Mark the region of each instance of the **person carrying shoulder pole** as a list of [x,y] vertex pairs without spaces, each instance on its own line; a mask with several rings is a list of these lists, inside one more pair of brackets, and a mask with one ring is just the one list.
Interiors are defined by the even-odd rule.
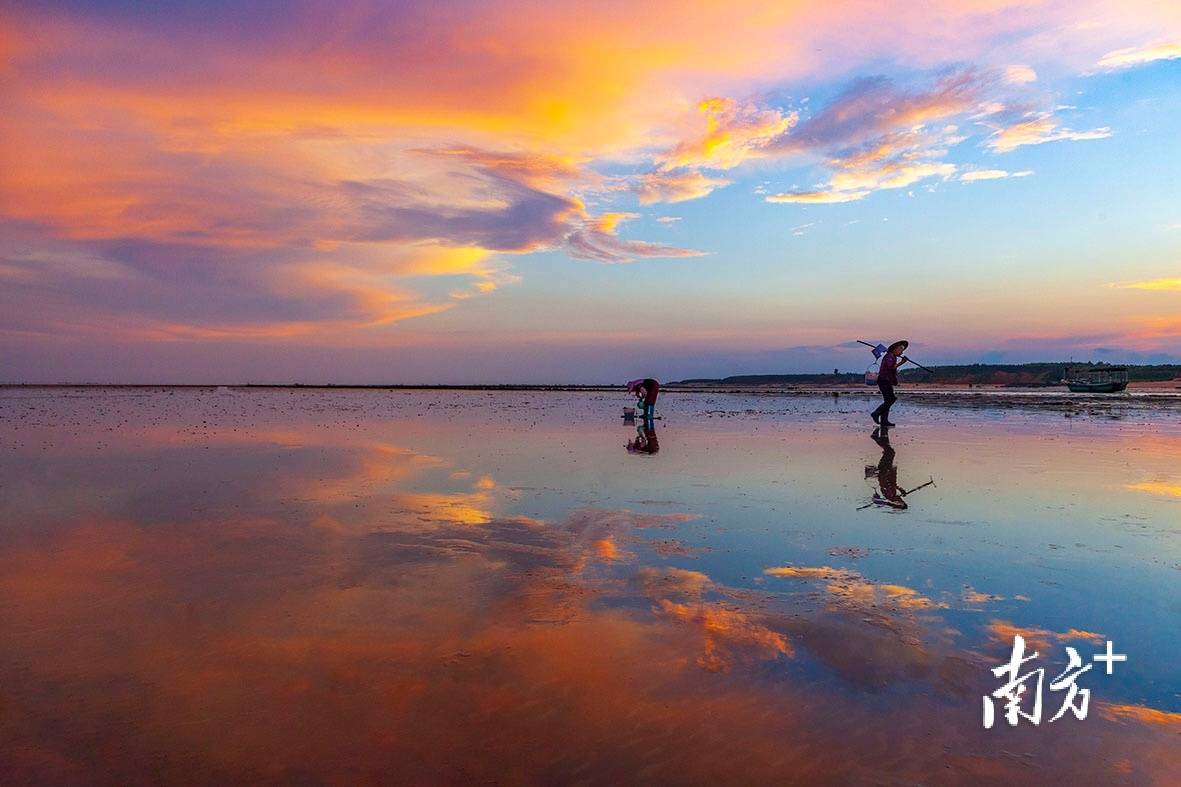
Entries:
[[887,427],[896,425],[889,421],[889,413],[891,406],[898,400],[893,389],[898,384],[897,369],[909,361],[903,354],[909,345],[908,341],[900,340],[890,345],[883,357],[880,365],[877,384],[884,400],[871,414],[871,418],[874,422]]

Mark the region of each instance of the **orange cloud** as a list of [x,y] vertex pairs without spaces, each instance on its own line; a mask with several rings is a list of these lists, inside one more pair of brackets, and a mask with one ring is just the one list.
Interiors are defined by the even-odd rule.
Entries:
[[1162,278],[1150,280],[1136,281],[1113,282],[1105,285],[1110,288],[1121,289],[1133,289],[1155,291],[1181,291],[1181,278]]
[[1181,713],[1169,712],[1141,705],[1119,704],[1103,702],[1097,704],[1100,713],[1103,717],[1113,720],[1130,720],[1143,724],[1176,729],[1181,732]]
[[1073,628],[1063,633],[1054,632],[1040,627],[1022,627],[1005,620],[993,619],[985,628],[986,634],[995,642],[1011,648],[1014,636],[1021,635],[1029,647],[1034,648],[1049,649],[1051,641],[1064,641],[1079,640],[1095,643],[1102,643],[1107,639],[1104,635]]
[[700,137],[683,143],[657,159],[661,170],[673,170],[684,168],[732,169],[759,153],[760,149],[784,135],[798,120],[798,113],[769,108],[761,108],[751,103],[741,103],[731,98],[720,97],[703,100],[698,107],[706,119],[706,128]]
[[1092,140],[1108,138],[1112,135],[1111,129],[1105,127],[1082,131],[1059,127],[1058,122],[1051,113],[1033,113],[1033,115],[1009,125],[997,128],[987,140],[985,145],[999,152],[1010,152],[1019,147],[1063,140]]
[[613,537],[608,537],[599,540],[594,543],[595,549],[600,559],[607,561],[614,561],[620,558],[621,553]]
[[869,580],[856,571],[829,567],[784,566],[765,569],[763,573],[769,576],[810,580],[824,580],[828,582],[825,590],[840,604],[896,607],[900,609],[939,609],[948,607],[947,602],[937,602],[906,586]]
[[656,171],[636,177],[633,189],[638,196],[640,203],[646,205],[660,202],[677,203],[705,197],[717,189],[729,185],[730,181],[726,179],[708,176],[696,171],[677,173]]
[[981,604],[996,601],[1003,600],[1004,597],[993,594],[983,593],[969,587],[964,590],[962,594],[963,600],[969,604]]
[[914,589],[905,586],[890,584],[881,584],[879,586],[889,599],[900,607],[910,609],[925,609],[946,608],[948,604],[941,602],[935,602],[924,596]]
[[723,672],[728,670],[737,656],[744,651],[749,651],[763,658],[794,657],[794,650],[785,635],[775,631],[760,623],[744,612],[726,607],[720,603],[685,604],[663,599],[658,607],[662,614],[676,620],[698,626],[702,629],[704,637],[703,653],[697,661],[700,666],[711,672]]
[[1164,481],[1155,481],[1151,482],[1143,482],[1127,485],[1126,488],[1137,491],[1141,491],[1156,495],[1170,497],[1181,497],[1181,483],[1177,483]]
[[839,569],[826,566],[819,567],[791,566],[766,568],[763,573],[769,576],[809,579],[832,579],[845,577],[856,576],[856,572],[845,569]]
[[594,220],[590,224],[594,231],[609,234],[615,234],[619,225],[623,222],[634,219],[639,217],[639,214],[632,212],[609,212],[600,215]]

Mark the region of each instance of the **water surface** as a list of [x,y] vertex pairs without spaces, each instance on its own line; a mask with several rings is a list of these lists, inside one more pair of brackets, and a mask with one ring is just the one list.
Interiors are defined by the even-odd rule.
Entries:
[[[1181,577],[1181,431],[1174,413],[1143,406],[1080,408],[900,403],[888,442],[872,437],[868,401],[857,397],[667,394],[652,435],[618,418],[627,397],[604,393],[208,389],[6,389],[0,393],[0,756],[8,779],[37,783],[257,782],[362,783],[1012,783],[1176,783],[1181,777],[1181,677],[1177,664]],[[1050,722],[1064,696],[1046,689],[1042,725],[981,727],[982,697],[1001,685],[989,670],[1005,661],[1018,632],[1038,654],[1048,682],[1066,667],[1068,645],[1089,661],[1110,640],[1129,660],[1082,674],[1077,684],[1091,691],[1088,718]]]

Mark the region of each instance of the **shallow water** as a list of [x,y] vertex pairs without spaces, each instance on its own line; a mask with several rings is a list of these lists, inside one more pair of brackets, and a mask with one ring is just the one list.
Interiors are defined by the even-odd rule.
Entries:
[[[0,763],[14,782],[649,783],[1056,783],[1177,783],[1181,776],[1181,634],[1181,427],[1174,413],[1139,407],[1092,410],[899,403],[888,447],[870,437],[869,400],[859,397],[668,394],[660,401],[656,453],[629,446],[638,431],[618,417],[627,397],[608,394],[207,389],[6,389],[0,397]],[[1016,632],[1038,653],[1046,684],[1042,724],[982,726],[982,697],[1004,682],[989,671],[1007,660]],[[1048,690],[1073,646],[1088,665],[1109,639],[1128,661],[1083,672],[1076,684],[1091,691],[1088,717],[1055,720],[1065,692]]]

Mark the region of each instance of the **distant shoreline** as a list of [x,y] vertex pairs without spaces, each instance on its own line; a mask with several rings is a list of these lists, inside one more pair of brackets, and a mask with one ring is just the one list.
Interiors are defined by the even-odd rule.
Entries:
[[[996,385],[916,384],[902,385],[902,403],[919,407],[982,409],[1053,412],[1068,418],[1078,416],[1120,418],[1131,412],[1177,415],[1181,410],[1181,386],[1176,380],[1165,383],[1132,383],[1126,392],[1113,394],[1073,393],[1065,387],[1021,387]],[[0,397],[36,399],[57,396],[83,399],[102,395],[133,397],[164,396],[173,391],[187,391],[206,400],[225,395],[250,399],[250,393],[286,392],[290,397],[336,395],[410,395],[415,393],[507,395],[594,394],[614,396],[621,406],[628,404],[628,395],[622,385],[227,385],[208,384],[164,385],[127,384],[121,385],[34,385],[0,384]],[[845,401],[849,409],[870,408],[879,395],[877,388],[862,384],[814,385],[783,386],[673,385],[661,389],[673,403],[681,396],[733,398],[745,408],[754,407],[757,400],[825,397],[836,403]]]
[[225,388],[248,389],[335,390],[462,390],[485,391],[616,391],[624,389],[624,385],[526,384],[467,384],[459,385],[437,384],[342,384],[320,383],[313,384],[299,383],[80,383],[0,383],[0,389],[58,388],[65,389],[76,388],[151,389],[208,389]]
[[[0,383],[0,389],[116,389],[139,390],[162,389],[208,389],[345,390],[530,392],[623,392],[623,384],[349,384],[263,383]],[[661,393],[701,393],[755,395],[818,395],[823,394],[879,396],[876,387],[857,383],[834,382],[828,383],[775,384],[673,383],[662,386]],[[909,382],[904,380],[900,389],[910,396],[942,396],[950,394],[979,395],[1061,396],[1078,399],[1095,397],[1117,401],[1122,394],[1079,394],[1070,392],[1065,385],[1049,385],[929,383]],[[1128,384],[1127,395],[1181,395],[1181,380],[1135,381]]]
[[[1062,378],[1073,370],[1081,372],[1111,368],[1109,364],[1040,362],[1024,364],[983,364],[936,366],[930,373],[909,369],[902,372],[901,381],[907,391],[959,392],[963,391],[986,392],[1067,392]],[[427,383],[405,384],[380,383],[368,384],[290,382],[286,383],[209,382],[205,383],[103,383],[99,382],[17,383],[0,383],[0,388],[87,388],[100,387],[129,389],[222,387],[272,389],[350,390],[539,391],[559,392],[592,391],[618,391],[624,387],[621,381],[617,383],[574,384],[568,383],[484,383],[450,384]],[[662,391],[699,391],[756,394],[823,392],[854,393],[860,391],[876,394],[876,387],[864,385],[864,373],[835,372],[830,373],[743,375],[715,378],[690,378],[662,383]],[[1159,364],[1155,365],[1127,365],[1129,380],[1128,391],[1135,393],[1169,393],[1181,390],[1181,365]]]

